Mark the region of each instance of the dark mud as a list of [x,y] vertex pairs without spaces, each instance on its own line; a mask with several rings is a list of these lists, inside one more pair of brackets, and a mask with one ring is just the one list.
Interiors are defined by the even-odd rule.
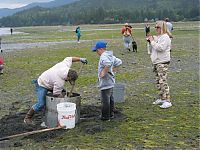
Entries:
[[[18,113],[11,115],[7,115],[2,118],[1,117],[0,124],[1,128],[0,129],[0,138],[6,137],[9,136],[26,132],[34,131],[37,130],[42,129],[40,125],[41,120],[41,116],[40,116],[42,112],[39,113],[35,115],[34,120],[34,122],[37,124],[33,126],[28,126],[24,124],[23,120],[25,116],[26,113],[24,112],[22,113]],[[17,147],[23,145],[19,142],[16,142],[0,141],[0,148],[11,147]]]
[[[86,125],[82,125],[81,128],[81,132],[83,132],[85,134],[94,134],[100,132],[102,132],[107,130],[109,129],[104,127],[106,126],[103,126],[100,122],[99,124],[100,118],[101,110],[101,106],[98,106],[90,105],[88,106],[82,106],[81,109],[81,122],[86,122],[94,120],[94,123],[89,125],[88,124]],[[121,121],[125,119],[127,117],[122,113],[122,109],[116,108],[115,107],[114,114],[115,114],[114,118],[109,121],[109,122],[112,121]],[[106,121],[101,121],[104,122]]]
[[[45,110],[42,110],[34,115],[33,120],[35,124],[36,125],[28,125],[24,124],[23,120],[26,114],[26,112],[17,113],[15,114],[10,114],[5,116],[1,118],[0,123],[1,128],[0,129],[0,138],[3,138],[9,136],[38,130],[45,129],[45,128],[41,126],[41,124],[44,120],[44,118]],[[99,116],[101,112],[101,106],[87,105],[83,105],[85,106],[81,106],[81,115],[80,117],[81,121],[79,122],[89,122],[93,121],[93,124],[88,125],[84,125],[80,127],[80,131],[84,134],[94,134],[99,132],[106,131],[105,130],[101,124],[99,124],[100,118],[99,120]],[[63,133],[69,131],[64,129],[59,129],[61,130],[57,130],[45,132],[42,133],[25,136],[21,136],[16,138],[12,138],[8,140],[4,140],[0,141],[0,148],[13,147],[19,147],[23,145],[23,143],[20,143],[25,139],[32,139],[37,142],[40,142],[46,140],[53,139],[63,134]],[[111,120],[122,120],[126,117],[122,114],[122,110],[116,108],[115,111],[115,118]],[[20,138],[22,140],[17,140]]]

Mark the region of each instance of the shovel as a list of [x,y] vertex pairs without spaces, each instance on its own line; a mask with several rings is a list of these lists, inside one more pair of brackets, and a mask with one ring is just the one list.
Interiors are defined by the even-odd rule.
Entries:
[[[74,89],[75,85],[75,82],[74,85],[73,83],[70,91],[68,97],[72,97],[73,95],[73,93],[72,93]],[[82,64],[79,70],[78,74],[79,76],[81,72],[84,64]]]

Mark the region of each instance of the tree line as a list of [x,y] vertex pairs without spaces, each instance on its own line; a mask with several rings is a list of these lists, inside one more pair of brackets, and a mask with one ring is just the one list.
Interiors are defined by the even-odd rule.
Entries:
[[60,7],[50,9],[46,8],[36,7],[17,13],[12,16],[6,17],[0,19],[0,26],[10,26],[8,27],[16,26],[14,27],[21,26],[56,25],[61,25],[84,24],[97,24],[116,23],[120,23],[129,22],[136,23],[147,21],[153,21],[159,19],[163,19],[168,16],[172,21],[193,21],[200,20],[199,13],[199,0],[163,0],[108,0],[82,0],[71,4]]

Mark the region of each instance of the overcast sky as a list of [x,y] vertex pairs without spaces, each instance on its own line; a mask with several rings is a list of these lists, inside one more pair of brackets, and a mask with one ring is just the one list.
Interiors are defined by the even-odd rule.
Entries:
[[0,8],[16,8],[21,7],[34,2],[45,2],[54,1],[52,0],[0,0]]

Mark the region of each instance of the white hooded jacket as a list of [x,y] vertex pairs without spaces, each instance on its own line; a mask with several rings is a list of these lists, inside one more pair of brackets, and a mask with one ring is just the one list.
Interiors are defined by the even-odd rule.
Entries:
[[[115,83],[115,79],[113,69],[113,67],[117,67],[121,65],[122,63],[121,59],[117,58],[114,55],[113,57],[113,52],[111,51],[105,51],[105,53],[104,51],[100,57],[98,68],[98,86],[100,90],[104,90],[106,89],[113,88]],[[104,77],[100,77],[100,73],[101,73],[105,66],[106,66],[110,67],[109,71]]]
[[39,86],[41,86],[50,90],[53,90],[53,95],[57,95],[61,94],[62,90],[63,90],[66,78],[67,78],[68,72],[72,64],[72,57],[66,57],[62,62],[58,63],[49,69],[44,72],[39,76],[38,81]]
[[151,60],[153,64],[163,63],[171,61],[170,60],[170,54],[171,44],[171,40],[167,34],[165,34],[158,36],[154,36],[154,40],[151,42],[150,46],[151,56]]

